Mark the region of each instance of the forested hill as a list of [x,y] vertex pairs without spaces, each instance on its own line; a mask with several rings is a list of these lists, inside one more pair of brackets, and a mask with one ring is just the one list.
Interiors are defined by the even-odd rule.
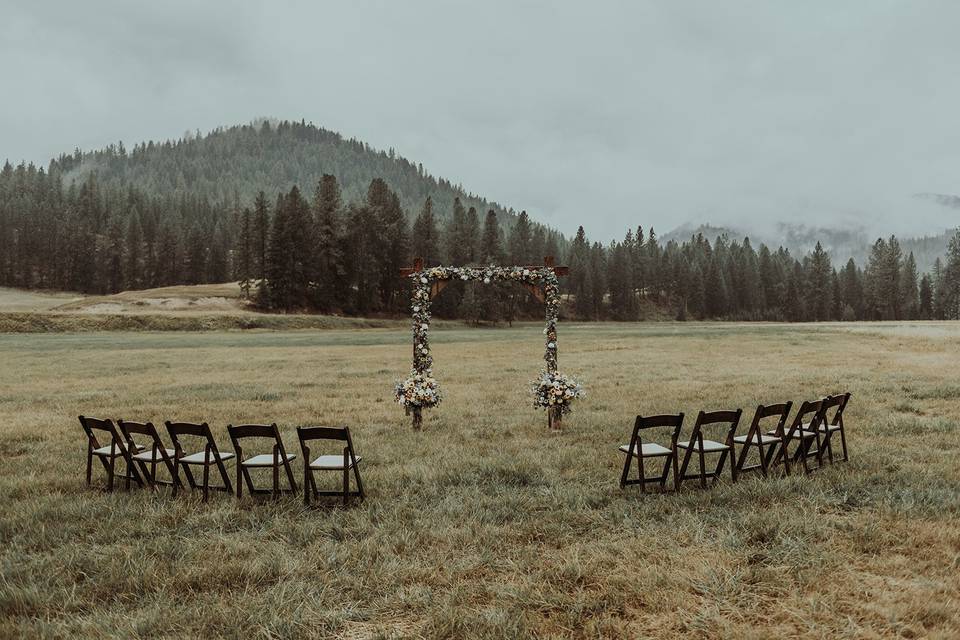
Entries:
[[307,189],[327,173],[337,176],[344,202],[362,201],[373,178],[383,179],[400,198],[402,207],[411,221],[430,195],[437,216],[442,219],[452,211],[454,199],[458,197],[467,209],[472,206],[482,213],[494,208],[502,224],[511,226],[514,212],[465,190],[445,179],[429,175],[422,166],[389,151],[375,150],[364,142],[303,122],[261,120],[252,124],[217,129],[205,135],[187,135],[176,141],[138,143],[130,150],[121,143],[91,152],[76,151],[52,161],[50,170],[63,176],[65,184],[81,183],[94,171],[101,188],[133,186],[149,195],[178,199],[182,196],[198,197],[233,207],[238,203],[250,204],[261,189],[268,194],[287,193],[294,184]]

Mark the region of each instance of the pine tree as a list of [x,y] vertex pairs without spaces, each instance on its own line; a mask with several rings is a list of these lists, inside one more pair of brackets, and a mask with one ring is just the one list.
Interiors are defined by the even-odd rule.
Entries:
[[235,275],[239,282],[243,299],[250,299],[250,291],[253,281],[253,214],[249,208],[244,208],[241,217],[241,226],[238,238],[237,257],[237,269]]
[[126,257],[124,268],[125,285],[126,289],[134,290],[143,287],[143,248],[141,227],[138,212],[134,210],[128,213],[128,221],[126,241],[124,249]]
[[933,290],[932,281],[930,275],[925,273],[921,278],[918,292],[919,300],[919,304],[918,313],[919,319],[926,320],[932,319],[933,315]]
[[324,174],[315,189],[313,206],[314,228],[314,238],[312,275],[315,285],[314,302],[320,310],[330,310],[345,303],[348,295],[349,287],[345,282],[344,252],[341,246],[342,227],[341,220],[342,196],[336,177],[330,174]]
[[832,268],[829,256],[823,249],[821,243],[817,242],[809,261],[808,274],[806,280],[810,297],[811,307],[810,312],[814,321],[830,320],[833,304],[833,295]]
[[267,255],[271,230],[270,212],[265,193],[259,190],[254,203],[253,234],[253,272],[258,280],[266,279],[267,263]]
[[534,260],[531,254],[531,228],[528,215],[525,211],[521,211],[510,232],[508,243],[509,257],[512,264],[517,265],[526,265],[531,264]]
[[727,313],[728,297],[727,285],[723,273],[723,267],[719,257],[715,252],[708,265],[704,280],[705,290],[705,310],[707,315],[714,318],[721,318]]
[[480,229],[480,224],[478,214],[474,207],[470,207],[465,217],[463,242],[464,244],[465,264],[477,264],[481,259],[479,255]]
[[901,299],[899,305],[902,318],[907,319],[914,320],[919,318],[919,304],[918,275],[916,263],[913,252],[910,252],[907,258],[904,262],[899,285]]
[[465,291],[459,307],[458,314],[462,319],[475,325],[480,323],[479,322],[482,317],[483,311],[476,292],[476,286],[484,286],[481,284],[474,283],[469,286],[465,287]]
[[377,178],[371,182],[367,195],[367,206],[374,212],[378,228],[380,244],[377,255],[377,261],[379,274],[378,283],[382,307],[391,311],[397,311],[400,307],[399,294],[405,284],[398,273],[409,261],[410,246],[407,222],[398,197],[386,184],[382,179]]
[[942,275],[943,303],[943,310],[945,319],[954,320],[960,319],[960,229],[958,229],[948,243],[946,262]]
[[412,252],[415,257],[423,257],[425,266],[435,266],[440,264],[439,245],[440,241],[439,234],[433,210],[433,201],[429,195],[425,201],[420,213],[414,223],[412,238]]
[[495,211],[491,209],[487,212],[484,223],[480,244],[479,258],[481,263],[486,264],[496,264],[501,262],[503,258],[502,253],[502,248],[500,242],[500,231],[498,219]]

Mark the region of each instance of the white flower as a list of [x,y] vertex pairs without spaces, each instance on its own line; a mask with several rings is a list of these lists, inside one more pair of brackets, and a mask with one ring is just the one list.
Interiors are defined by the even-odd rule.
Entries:
[[484,283],[487,284],[489,284],[491,280],[490,279],[489,277],[485,277],[484,279]]
[[554,342],[550,342],[547,344],[547,348],[550,349],[554,349],[556,348],[556,344]]
[[420,281],[421,283],[426,284],[428,283],[428,279],[426,277],[422,276],[421,275]]
[[415,312],[415,313],[420,311],[420,307],[418,306],[414,306],[413,308],[413,312]]

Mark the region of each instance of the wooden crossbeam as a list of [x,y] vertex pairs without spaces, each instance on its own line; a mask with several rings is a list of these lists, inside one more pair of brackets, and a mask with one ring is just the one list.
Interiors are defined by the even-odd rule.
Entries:
[[[543,265],[527,265],[523,267],[532,271],[541,269],[546,267],[552,269],[557,276],[564,276],[569,274],[569,268],[565,266],[556,266],[554,256],[545,256]],[[423,258],[417,257],[414,261],[413,267],[401,268],[399,272],[401,277],[406,277],[418,272],[423,271],[424,267]]]

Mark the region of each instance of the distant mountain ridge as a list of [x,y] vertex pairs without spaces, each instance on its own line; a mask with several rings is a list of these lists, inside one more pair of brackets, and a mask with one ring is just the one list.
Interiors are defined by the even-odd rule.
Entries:
[[218,128],[206,134],[187,134],[177,140],[139,143],[129,150],[121,143],[92,151],[80,151],[62,155],[51,162],[51,171],[58,170],[66,183],[81,182],[92,172],[96,172],[98,182],[107,187],[132,185],[148,194],[173,198],[190,195],[206,197],[211,203],[238,203],[248,207],[261,189],[272,198],[296,185],[309,197],[321,176],[326,173],[337,176],[344,202],[359,201],[365,197],[370,181],[380,177],[397,193],[408,216],[415,217],[429,195],[433,200],[433,210],[440,219],[449,215],[458,196],[466,208],[473,206],[482,214],[491,209],[496,211],[502,225],[511,226],[515,212],[428,172],[421,165],[396,154],[394,150],[378,150],[363,142],[309,123],[261,119],[250,124]]
[[[718,236],[726,234],[730,239],[741,241],[747,236],[755,246],[761,242],[772,248],[783,246],[796,257],[800,258],[813,250],[818,241],[827,252],[834,266],[839,269],[851,258],[859,265],[866,265],[873,244],[879,236],[871,235],[865,227],[843,229],[779,223],[774,233],[749,232],[734,226],[702,225],[685,224],[663,235],[660,240],[665,243],[672,240],[682,242],[699,233],[712,241]],[[949,240],[953,235],[956,229],[948,229],[941,233],[910,238],[897,237],[904,255],[913,252],[920,272],[930,272],[936,258],[945,256]]]

